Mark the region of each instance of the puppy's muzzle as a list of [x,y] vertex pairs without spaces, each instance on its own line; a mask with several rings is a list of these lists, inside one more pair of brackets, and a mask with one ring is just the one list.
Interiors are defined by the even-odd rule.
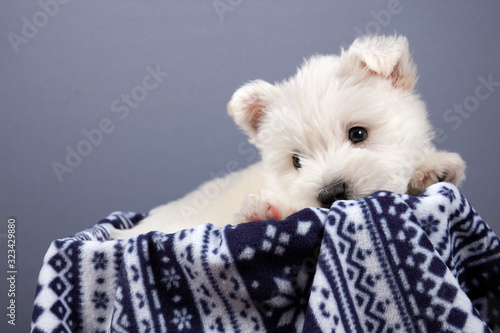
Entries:
[[345,183],[334,183],[325,187],[320,190],[318,196],[318,200],[322,208],[330,208],[333,202],[337,200],[346,200],[346,188]]

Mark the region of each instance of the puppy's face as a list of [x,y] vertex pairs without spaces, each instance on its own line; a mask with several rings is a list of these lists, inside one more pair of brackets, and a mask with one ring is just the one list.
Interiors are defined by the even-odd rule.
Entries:
[[252,141],[259,149],[269,172],[268,178],[274,190],[285,195],[297,209],[309,206],[329,207],[333,201],[341,199],[353,199],[367,196],[378,190],[387,190],[400,193],[416,193],[437,180],[460,182],[463,178],[464,163],[456,154],[436,152],[431,142],[432,134],[424,105],[413,91],[417,76],[408,51],[406,39],[401,37],[372,37],[356,40],[347,51],[338,56],[317,56],[307,60],[294,77],[275,85],[260,81],[254,81],[242,87],[236,92],[228,105],[228,110],[235,120],[249,135]]

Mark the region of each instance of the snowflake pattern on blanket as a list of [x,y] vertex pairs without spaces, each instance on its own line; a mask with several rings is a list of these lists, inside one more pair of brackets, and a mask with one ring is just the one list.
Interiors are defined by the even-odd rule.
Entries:
[[335,202],[330,209],[305,209],[282,221],[261,221],[220,228],[209,224],[171,234],[153,232],[126,240],[107,240],[113,230],[133,227],[145,216],[132,213],[114,213],[95,226],[72,237],[54,241],[47,252],[39,276],[32,320],[32,332],[282,332],[500,332],[500,241],[452,184],[440,183],[430,187],[417,197],[380,191],[365,199]]

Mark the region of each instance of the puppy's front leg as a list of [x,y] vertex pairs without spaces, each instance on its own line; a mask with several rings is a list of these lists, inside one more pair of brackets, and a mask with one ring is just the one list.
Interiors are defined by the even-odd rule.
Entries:
[[261,190],[258,195],[252,194],[248,194],[240,209],[240,213],[236,215],[235,220],[238,223],[272,219],[275,220],[280,220],[284,219],[295,212],[293,208],[287,202],[287,200],[271,191],[265,190]]

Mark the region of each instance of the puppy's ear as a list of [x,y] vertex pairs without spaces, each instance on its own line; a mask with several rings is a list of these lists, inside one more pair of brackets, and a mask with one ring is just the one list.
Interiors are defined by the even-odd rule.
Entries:
[[411,58],[407,39],[403,36],[367,36],[356,39],[349,48],[348,54],[356,58],[357,66],[368,69],[369,75],[377,75],[385,79],[390,80],[395,88],[400,88],[406,90],[413,90],[417,80],[416,68]]
[[262,118],[268,110],[268,107],[277,95],[278,91],[278,87],[262,80],[257,80],[247,83],[236,91],[227,105],[228,112],[233,118],[236,123],[251,137],[255,136],[259,129],[261,124]]
[[443,181],[452,183],[458,187],[465,178],[465,163],[459,155],[455,153],[444,152],[433,152],[428,155],[420,166],[415,170],[408,186],[408,194],[413,195],[417,195],[430,185]]

